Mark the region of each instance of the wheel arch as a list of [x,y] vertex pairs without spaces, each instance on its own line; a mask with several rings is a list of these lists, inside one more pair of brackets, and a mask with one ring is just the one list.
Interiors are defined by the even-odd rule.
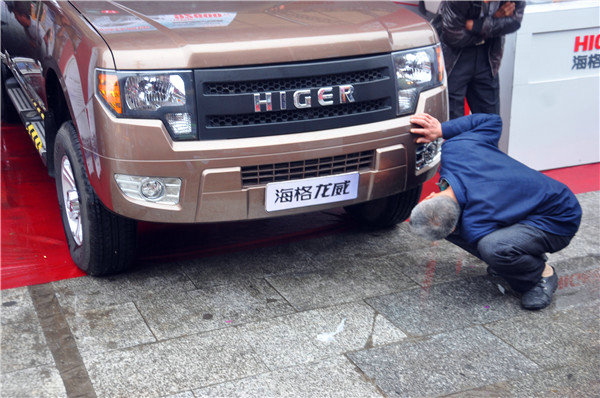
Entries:
[[47,154],[48,157],[47,162],[49,175],[55,176],[54,163],[54,145],[57,133],[62,124],[67,121],[72,119],[71,109],[67,100],[67,95],[64,89],[58,74],[54,68],[48,68],[45,75],[45,86],[47,113],[44,120],[44,124],[46,136]]

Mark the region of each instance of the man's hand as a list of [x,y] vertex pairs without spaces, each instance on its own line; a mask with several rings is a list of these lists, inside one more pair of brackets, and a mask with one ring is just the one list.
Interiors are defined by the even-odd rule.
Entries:
[[410,131],[412,133],[422,135],[416,139],[416,143],[429,143],[437,139],[442,137],[442,131],[440,122],[435,118],[430,115],[425,113],[415,115],[410,118],[410,122],[418,125],[423,128],[411,128]]
[[513,2],[506,2],[499,8],[493,16],[496,18],[511,17],[514,13],[515,7],[515,3]]
[[467,21],[466,19],[466,24],[465,26],[466,30],[471,31],[473,28],[474,21],[472,19],[468,19]]

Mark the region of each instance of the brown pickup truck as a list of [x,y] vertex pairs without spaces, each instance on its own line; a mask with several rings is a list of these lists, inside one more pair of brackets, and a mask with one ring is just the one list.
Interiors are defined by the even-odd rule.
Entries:
[[441,120],[447,120],[447,90],[443,59],[435,30],[418,15],[391,2],[204,2],[2,1],[2,89],[3,121],[19,115],[51,176],[55,177],[64,228],[73,260],[83,271],[96,276],[124,270],[135,255],[136,220],[169,223],[196,223],[254,219],[322,210],[342,206],[361,222],[373,227],[386,227],[404,220],[419,199],[422,184],[434,175],[439,162],[439,142],[418,146],[409,132],[409,115],[426,111]]

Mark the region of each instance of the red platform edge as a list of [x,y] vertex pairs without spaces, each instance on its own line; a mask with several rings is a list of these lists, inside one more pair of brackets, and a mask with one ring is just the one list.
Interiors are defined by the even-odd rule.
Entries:
[[[73,264],[69,254],[58,209],[58,202],[53,179],[48,174],[26,133],[21,125],[1,125],[1,201],[0,290],[56,281],[86,275]],[[340,217],[340,221],[327,222],[314,228],[292,229],[280,234],[256,236],[209,247],[194,246],[193,238],[187,246],[179,247],[172,252],[146,252],[141,261],[173,261],[179,258],[200,257],[250,248],[269,246],[322,235],[338,233],[353,226]],[[600,190],[600,163],[544,171],[545,174],[566,184],[576,193]],[[142,223],[141,232],[146,234],[147,240],[157,239],[156,245],[145,241],[145,247],[159,247],[163,228],[188,232],[193,226],[165,226]],[[422,198],[437,189],[438,175],[424,184]]]

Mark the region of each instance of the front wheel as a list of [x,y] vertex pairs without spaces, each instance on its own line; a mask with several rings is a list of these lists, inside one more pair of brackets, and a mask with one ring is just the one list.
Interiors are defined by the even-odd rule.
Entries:
[[386,228],[397,224],[407,219],[413,208],[418,204],[422,189],[422,184],[413,189],[386,197],[358,204],[345,207],[346,212],[353,216],[363,225],[370,228]]
[[90,185],[84,165],[78,135],[71,121],[62,124],[57,134],[54,147],[54,164],[56,172],[56,184],[62,220],[71,256],[78,267],[88,274],[96,276],[105,275],[121,272],[129,266],[135,256],[136,230],[136,222],[113,213],[104,207]]

